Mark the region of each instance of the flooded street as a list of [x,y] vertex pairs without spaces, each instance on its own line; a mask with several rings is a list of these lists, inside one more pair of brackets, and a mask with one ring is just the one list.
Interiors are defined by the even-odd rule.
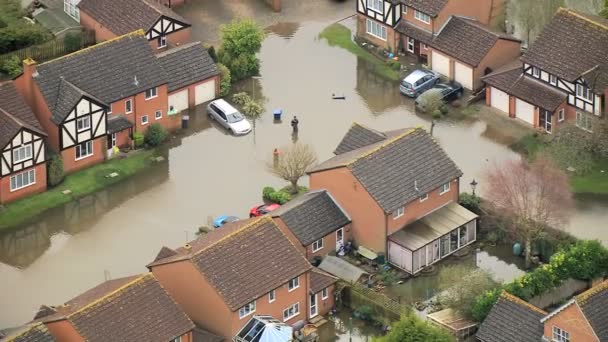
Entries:
[[[430,119],[413,114],[413,101],[400,96],[396,83],[386,81],[369,72],[369,65],[345,50],[331,47],[318,38],[318,33],[331,23],[354,13],[354,1],[309,0],[305,1],[285,0],[283,17],[269,11],[261,0],[192,1],[177,10],[192,22],[194,38],[217,43],[217,24],[238,16],[254,17],[270,29],[260,54],[262,78],[239,86],[265,100],[265,114],[255,122],[255,133],[238,138],[209,123],[202,107],[191,117],[190,128],[172,140],[165,153],[166,160],[154,166],[150,170],[102,192],[48,212],[25,229],[0,234],[0,327],[12,326],[30,320],[41,304],[59,304],[108,278],[116,278],[146,271],[145,265],[151,261],[162,246],[176,247],[193,238],[198,227],[208,224],[210,218],[224,214],[245,217],[250,207],[261,202],[261,189],[268,185],[280,187],[286,184],[268,172],[265,165],[272,156],[273,149],[291,143],[291,129],[287,122],[296,114],[300,120],[299,141],[313,145],[320,161],[329,157],[354,120],[382,131],[413,126],[430,127]],[[506,146],[506,139],[500,126],[472,118],[440,121],[435,128],[435,137],[464,172],[461,191],[470,191],[468,183],[474,178],[480,181],[483,169],[491,162],[520,157]],[[604,228],[608,218],[608,203],[592,204],[587,200],[582,202],[573,220],[576,236],[600,238],[608,244],[608,234]],[[274,124],[270,113],[279,107],[284,110],[283,124]],[[344,95],[347,100],[331,100],[332,93]],[[484,183],[480,182],[478,191],[483,192]]]

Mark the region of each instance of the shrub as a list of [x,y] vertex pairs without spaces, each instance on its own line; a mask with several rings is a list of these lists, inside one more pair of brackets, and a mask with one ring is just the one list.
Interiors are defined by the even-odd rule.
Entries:
[[478,322],[482,322],[487,316],[494,305],[497,301],[502,291],[501,287],[496,289],[490,290],[478,296],[477,297],[471,311],[473,319]]
[[17,76],[22,73],[22,64],[20,60],[17,56],[12,56],[11,58],[7,60],[3,63],[0,66],[1,71],[5,73],[11,77],[12,78]]
[[249,95],[245,92],[239,92],[241,93],[237,93],[232,96],[232,101],[238,106],[242,106],[251,101],[251,99]]
[[401,68],[401,63],[397,61],[393,60],[388,60],[386,63],[388,67],[392,69],[392,70],[399,71]]
[[581,241],[571,246],[556,253],[551,259],[550,265],[560,271],[562,277],[570,277],[581,280],[589,280],[600,277],[605,277],[608,273],[608,249],[602,246],[599,241],[591,240],[589,241]]
[[143,146],[144,142],[144,136],[143,134],[139,132],[135,132],[134,134],[133,132],[133,140],[136,148],[139,148]]
[[478,196],[472,194],[466,193],[461,193],[459,199],[459,203],[464,207],[473,212],[477,214],[480,214],[481,198]]
[[144,141],[148,144],[153,147],[158,146],[164,142],[168,135],[166,129],[159,124],[155,123],[150,125],[146,131],[144,138]]
[[270,196],[276,191],[273,187],[269,186],[265,186],[262,191],[262,195],[263,199],[268,200],[270,200]]
[[231,76],[230,71],[225,65],[218,63],[217,65],[220,72],[220,96],[225,96],[230,92],[231,88]]
[[395,274],[390,269],[388,270],[384,270],[384,269],[378,273],[378,277],[386,286],[390,286],[396,283],[397,282],[397,278]]
[[216,63],[218,62],[218,58],[214,47],[213,45],[209,45],[205,46],[209,55],[210,55],[211,59]]
[[373,310],[371,306],[367,305],[362,305],[355,310],[355,316],[363,320],[367,320],[368,321],[372,319],[373,315]]
[[375,342],[416,342],[420,341],[443,342],[447,342],[456,340],[447,331],[422,319],[414,314],[410,313],[405,315],[397,322],[392,325],[389,333],[385,336],[371,339]]
[[269,200],[276,203],[281,204],[281,205],[286,203],[291,200],[291,196],[289,193],[281,191],[275,191],[269,196]]
[[437,109],[432,112],[432,116],[434,119],[438,119],[442,118],[443,114],[442,113],[439,109]]
[[64,36],[64,44],[68,52],[73,52],[79,50],[81,47],[82,38],[82,34],[80,33],[69,33]]
[[52,154],[47,162],[47,168],[48,184],[53,187],[59,184],[63,181],[64,177],[64,168],[63,161],[60,155]]

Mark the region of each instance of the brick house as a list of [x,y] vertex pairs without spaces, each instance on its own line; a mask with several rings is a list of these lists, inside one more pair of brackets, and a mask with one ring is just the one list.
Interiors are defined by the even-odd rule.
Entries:
[[[385,132],[380,132],[355,123],[339,144],[333,157],[309,170],[310,189],[326,189],[351,216],[351,232],[355,244],[387,256],[390,263],[413,274],[476,240],[476,215],[457,204],[459,193],[459,181],[462,173],[431,136],[421,128],[403,129]],[[448,219],[449,225],[438,224]]]
[[1,153],[0,158],[0,204],[4,204],[29,195],[45,191],[47,187],[46,158],[46,145],[45,140],[47,135],[34,114],[18,92],[13,82],[0,83],[0,149]]
[[[214,336],[197,327],[180,308],[177,304],[159,283],[151,273],[133,276],[107,281],[83,293],[60,306],[42,306],[33,321],[43,323],[57,341],[91,341],[123,341],[194,342],[202,336],[209,337]],[[222,341],[217,336],[206,341]]]
[[305,321],[309,318],[315,316],[320,309],[315,298],[316,293],[311,293],[311,283],[315,285],[314,289],[318,290],[318,280],[312,283],[311,266],[301,253],[276,225],[270,216],[263,216],[227,224],[175,250],[163,247],[156,258],[148,267],[166,289],[195,323],[210,332],[226,338],[233,338],[254,315],[270,316],[290,325]]
[[[218,70],[200,43],[191,44],[166,56],[155,54],[140,30],[39,65],[31,60],[24,61],[24,72],[14,80],[17,88],[32,108],[42,126],[48,134],[48,145],[63,157],[65,171],[69,173],[101,162],[112,155],[115,146],[123,147],[132,145],[132,132],[144,133],[151,123],[158,123],[170,132],[180,128],[181,122],[178,109],[189,108],[190,101],[169,104],[176,101],[171,94],[189,92],[190,85],[203,90],[195,93],[194,105],[215,98],[219,90]],[[179,66],[187,65],[191,67],[188,73],[176,73],[165,69],[165,59]]]
[[486,85],[486,104],[526,123],[544,132],[551,133],[565,123],[571,123],[586,131],[592,131],[594,122],[604,115],[607,110],[606,97],[608,90],[608,60],[606,56],[606,46],[608,46],[608,20],[561,8],[557,12],[552,20],[544,29],[528,50],[521,58],[521,63],[516,62],[483,78]]
[[154,0],[81,0],[77,5],[79,12],[79,21],[82,26],[94,31],[97,42],[105,41],[138,30],[144,30],[147,39],[155,50],[165,49],[169,46],[175,46],[190,42],[191,26],[188,21],[167,7]]
[[329,193],[324,190],[310,192],[302,195],[285,204],[278,209],[271,212],[272,217],[277,225],[285,234],[300,250],[308,260],[334,252],[349,239],[350,226],[351,220]]
[[520,56],[520,49],[521,41],[505,34],[497,32],[475,20],[457,16],[451,16],[432,41],[429,64],[434,71],[460,83],[465,89],[476,90],[483,87],[482,77]]

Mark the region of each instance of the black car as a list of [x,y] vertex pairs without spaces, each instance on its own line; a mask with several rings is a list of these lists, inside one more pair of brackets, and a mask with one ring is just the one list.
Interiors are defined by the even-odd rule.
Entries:
[[461,84],[457,82],[453,81],[452,82],[436,84],[430,89],[425,92],[421,95],[415,100],[416,108],[422,111],[426,111],[426,103],[431,95],[432,94],[439,94],[438,96],[442,99],[444,103],[448,103],[452,101],[461,97],[464,90]]

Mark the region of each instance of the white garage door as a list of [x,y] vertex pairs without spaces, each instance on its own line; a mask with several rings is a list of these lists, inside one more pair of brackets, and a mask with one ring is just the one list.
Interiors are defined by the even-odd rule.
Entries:
[[463,87],[470,90],[473,89],[473,73],[472,68],[458,62],[455,62],[454,77],[455,81],[461,83]]
[[215,91],[216,89],[215,84],[215,80],[212,80],[196,86],[195,87],[195,104],[198,105],[208,101],[214,100],[215,96]]
[[173,107],[173,110],[177,112],[178,113],[184,110],[188,109],[189,105],[188,93],[188,89],[186,89],[179,92],[169,95],[169,108]]
[[450,67],[450,59],[447,57],[433,50],[432,53],[432,70],[437,72],[447,77],[451,76],[450,75],[450,71],[449,73]]
[[492,87],[491,88],[491,92],[490,97],[491,107],[495,108],[504,112],[508,114],[509,112],[509,95],[506,93],[496,88]]
[[516,117],[520,119],[533,125],[534,125],[534,106],[526,102],[519,99],[516,99],[515,110],[516,108]]

